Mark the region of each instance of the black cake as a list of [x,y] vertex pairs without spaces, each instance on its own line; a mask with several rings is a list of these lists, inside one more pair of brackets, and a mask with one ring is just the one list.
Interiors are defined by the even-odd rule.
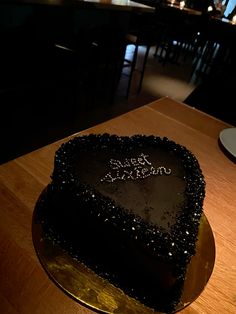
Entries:
[[131,296],[157,311],[170,312],[174,311],[180,299],[187,265],[194,254],[205,192],[205,185],[203,176],[197,160],[190,151],[166,138],[138,135],[130,137],[122,137],[107,134],[99,135],[92,134],[87,136],[79,136],[62,145],[56,153],[52,181],[47,189],[47,196],[42,205],[44,213],[43,225],[46,234],[57,239],[62,247],[97,273],[105,278]]

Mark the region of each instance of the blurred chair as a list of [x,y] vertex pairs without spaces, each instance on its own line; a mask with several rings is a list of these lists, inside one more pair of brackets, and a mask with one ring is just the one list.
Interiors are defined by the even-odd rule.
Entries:
[[217,75],[224,71],[224,68],[230,64],[232,56],[231,52],[234,45],[235,45],[236,31],[235,27],[229,23],[213,17],[209,17],[206,21],[205,26],[202,30],[200,35],[201,41],[197,48],[195,52],[195,57],[193,61],[192,69],[191,74],[191,79],[196,81],[206,79],[211,76]]
[[[126,44],[127,46],[132,45],[134,46],[134,50],[132,59],[131,60],[126,58],[124,60],[124,67],[130,67],[130,71],[128,75],[129,76],[127,89],[126,92],[126,97],[128,98],[130,91],[132,81],[133,77],[134,71],[138,71],[140,72],[140,76],[137,89],[137,91],[138,95],[141,91],[144,74],[148,57],[150,49],[153,43],[148,41],[147,38],[142,38],[142,37],[139,33],[137,36],[132,34],[127,34],[126,39]],[[138,52],[140,47],[145,47],[145,53],[142,62],[141,66],[138,70],[137,68],[137,62]]]
[[[131,22],[130,30],[126,33],[125,40],[126,47],[133,46],[134,50],[132,58],[128,59],[125,55],[123,67],[130,67],[128,83],[126,94],[127,99],[130,92],[131,86],[133,79],[134,73],[139,72],[139,78],[137,86],[137,91],[138,95],[141,92],[144,75],[148,58],[149,53],[151,47],[156,45],[158,38],[158,27],[156,18],[156,14],[152,13],[154,14],[149,14],[145,15],[145,14],[139,16],[135,16],[135,22],[133,23]],[[138,62],[139,52],[141,47],[145,49],[145,52],[142,58],[141,62]]]
[[180,63],[180,56],[185,61],[188,55],[192,55],[195,48],[197,44],[198,37],[197,35],[199,31],[200,26],[201,16],[197,14],[188,13],[178,8],[170,7],[158,7],[158,23],[161,24],[162,22],[162,33],[159,37],[159,41],[157,42],[156,49],[154,56],[158,57],[160,61],[163,65],[167,62],[176,63]]

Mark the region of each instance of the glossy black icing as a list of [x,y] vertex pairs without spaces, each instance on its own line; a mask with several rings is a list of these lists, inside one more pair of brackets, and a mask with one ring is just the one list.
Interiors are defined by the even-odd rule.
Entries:
[[[195,245],[205,192],[205,182],[197,160],[192,153],[185,148],[166,138],[138,135],[130,137],[122,137],[107,134],[99,135],[92,134],[87,136],[76,137],[61,146],[56,154],[52,182],[49,187],[48,192],[46,218],[45,226],[52,231],[53,236],[59,240],[71,254],[80,258],[91,267],[133,296],[157,310],[172,311],[178,301],[184,278],[186,265],[195,251]],[[103,180],[109,171],[113,171],[112,178],[119,178],[115,180]],[[152,170],[161,168],[163,172]],[[140,175],[137,177],[137,166]],[[118,167],[119,173],[115,173]],[[124,173],[128,168],[128,174]]]

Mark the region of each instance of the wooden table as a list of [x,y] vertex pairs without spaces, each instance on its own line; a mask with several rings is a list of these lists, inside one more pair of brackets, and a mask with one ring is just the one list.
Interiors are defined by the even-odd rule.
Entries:
[[[106,132],[120,135],[145,134],[151,134],[168,137],[179,143],[184,145],[196,155],[199,161],[206,179],[206,196],[204,206],[205,213],[213,229],[216,245],[216,259],[213,273],[207,286],[198,299],[180,313],[187,314],[232,314],[236,313],[236,188],[236,166],[220,149],[218,143],[219,131],[230,126],[210,116],[168,98],[164,98],[84,131],[78,134],[97,133],[102,133]],[[52,171],[54,155],[57,149],[66,139],[60,141],[6,163],[0,166],[0,309],[0,313],[47,314],[77,313],[84,314],[90,314],[94,312],[73,300],[62,291],[49,279],[36,256],[32,241],[31,228],[32,215],[36,201],[40,193],[50,180],[50,175]]]
[[187,14],[197,15],[198,16],[202,15],[202,12],[198,10],[190,8],[189,8],[186,6],[185,6],[181,8],[179,2],[178,4],[176,3],[168,3],[166,5],[168,8],[172,8],[178,10],[180,10]]
[[74,8],[103,9],[116,10],[123,11],[146,12],[154,12],[153,8],[149,6],[129,0],[0,0],[1,4],[6,4],[21,5],[25,4],[26,5],[33,5],[31,6],[38,5],[56,7],[62,7],[67,8],[69,7]]

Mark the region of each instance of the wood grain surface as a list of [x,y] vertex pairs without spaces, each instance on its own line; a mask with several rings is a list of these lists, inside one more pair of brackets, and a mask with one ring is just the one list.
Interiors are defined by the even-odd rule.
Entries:
[[[226,156],[219,146],[218,141],[219,132],[230,125],[169,98],[164,98],[79,133],[78,135],[92,133],[106,133],[122,135],[143,134],[152,134],[158,136],[165,136],[185,146],[195,154],[198,159],[206,180],[206,196],[204,204],[204,211],[211,226],[214,234],[216,246],[216,259],[213,273],[206,287],[198,299],[180,313],[187,314],[236,314],[236,164]],[[58,147],[69,138],[66,138],[4,164],[0,166],[0,308],[0,312],[6,314],[22,313],[27,314],[70,314],[74,313],[89,314],[94,312],[75,301],[67,295],[50,280],[38,260],[33,246],[31,230],[33,209],[40,193],[49,182],[53,167],[54,154]]]

